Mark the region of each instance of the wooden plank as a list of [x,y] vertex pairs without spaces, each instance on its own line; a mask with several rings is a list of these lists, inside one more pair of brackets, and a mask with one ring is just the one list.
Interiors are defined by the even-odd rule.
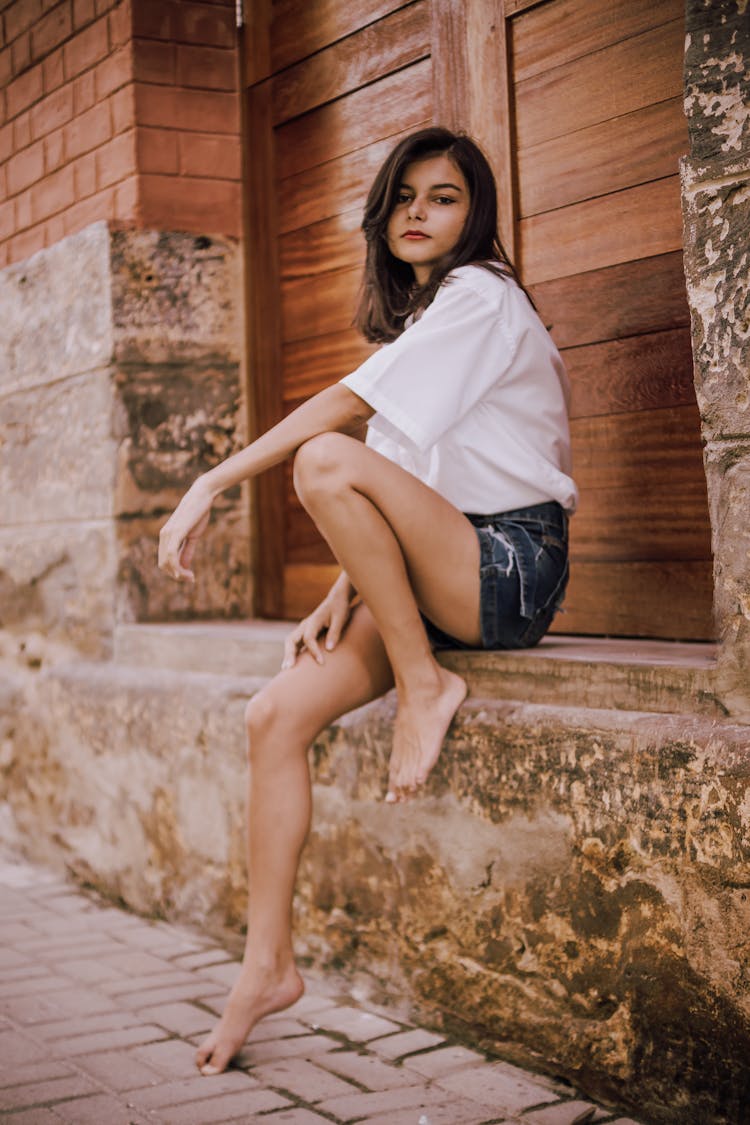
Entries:
[[340,567],[333,565],[301,565],[293,564],[285,566],[283,574],[284,590],[283,613],[279,615],[288,620],[299,621],[321,602],[340,573]]
[[674,252],[620,264],[538,284],[532,287],[531,292],[541,316],[561,349],[626,336],[689,325],[690,317],[687,301],[682,252]]
[[519,224],[519,261],[521,274],[526,284],[535,284],[625,262],[662,254],[682,248],[682,224],[679,177],[674,176],[521,220]]
[[503,8],[505,17],[508,18],[526,10],[549,2],[549,0],[504,0]]
[[695,404],[696,398],[693,380],[693,367],[690,329],[686,327],[568,349],[563,354],[571,380],[570,418],[589,417],[691,404]]
[[324,283],[313,286],[304,278],[284,283],[282,287],[282,300],[283,342],[287,343],[340,331],[351,327],[356,308],[358,288],[362,271],[358,269],[339,271],[326,275]]
[[678,173],[678,159],[688,151],[687,125],[681,98],[673,98],[559,138],[555,138],[521,151],[518,157],[519,213],[524,217]]
[[466,0],[431,0],[431,42],[433,103],[435,123],[452,130],[469,130],[468,76],[470,67],[467,38]]
[[[278,376],[281,363],[281,326],[278,293],[279,284],[276,198],[269,82],[251,88],[247,94],[247,147],[255,158],[247,162],[247,253],[253,268],[248,270],[248,361],[253,437],[263,432],[282,417],[281,391]],[[283,600],[283,517],[284,475],[280,467],[260,475],[255,482],[255,532],[257,574],[255,612],[272,617],[281,612]]]
[[711,560],[692,562],[675,561],[665,562],[596,563],[574,562],[563,612],[555,620],[551,632],[567,634],[608,635],[702,641],[715,639],[712,607],[713,587]]
[[293,177],[281,181],[278,187],[279,195],[280,230],[283,234],[358,207],[362,209],[374,177],[384,160],[400,138],[428,121],[415,121],[402,133],[366,145],[358,150]]
[[243,72],[243,80],[246,86],[252,86],[269,77],[272,72],[270,31],[272,0],[253,0],[252,4],[246,5],[246,25],[242,32]]
[[277,142],[277,166],[281,180],[362,148],[363,141],[369,144],[400,133],[409,128],[411,122],[421,122],[429,119],[432,107],[429,79],[430,61],[395,73],[279,127],[276,132]]
[[336,43],[330,47],[279,73],[273,79],[273,119],[275,125],[289,120],[379,79],[385,75],[428,57],[430,52],[430,26],[427,0],[418,1]]
[[323,48],[404,6],[404,0],[347,0],[346,4],[338,0],[273,0],[272,45],[272,62],[274,71],[278,71]]
[[[555,0],[516,17],[511,24],[511,37],[515,80],[519,82],[568,63],[673,20],[684,19],[684,0],[629,0],[625,3],[614,3],[610,0]],[[510,6],[506,0],[506,11]]]
[[682,96],[682,66],[684,46],[684,19],[679,19],[516,84],[516,142],[519,150],[590,126],[670,98]]
[[580,490],[580,505],[571,525],[571,555],[586,561],[614,560],[635,561],[666,559],[699,560],[711,557],[710,530],[707,517],[706,483],[700,443],[700,420],[696,403],[667,408],[572,420],[571,427],[574,476]]
[[374,350],[373,345],[368,344],[355,329],[349,328],[338,332],[287,343],[283,348],[282,371],[285,403],[301,400],[310,396],[356,369]]
[[280,243],[281,276],[285,280],[303,277],[318,278],[323,274],[342,269],[361,268],[364,262],[365,250],[365,240],[361,229],[362,207],[354,209],[288,233],[282,236]]

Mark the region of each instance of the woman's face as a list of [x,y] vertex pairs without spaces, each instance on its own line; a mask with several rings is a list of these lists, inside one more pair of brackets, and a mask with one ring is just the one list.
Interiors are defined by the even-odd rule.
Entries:
[[421,285],[428,282],[433,266],[455,246],[461,234],[469,211],[470,201],[469,189],[462,173],[449,157],[442,155],[413,162],[406,166],[393,210],[388,221],[386,236],[388,246],[393,256],[412,265],[417,282]]

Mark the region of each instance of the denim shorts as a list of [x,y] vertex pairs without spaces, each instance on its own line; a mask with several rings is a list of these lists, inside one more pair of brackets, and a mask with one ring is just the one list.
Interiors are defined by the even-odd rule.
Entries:
[[[568,579],[568,517],[558,502],[550,501],[526,508],[490,515],[466,514],[476,531],[480,546],[480,608],[482,647],[486,649],[513,649],[530,647],[538,643],[547,631],[563,599]],[[449,635],[424,618],[429,639],[435,649],[472,647]]]

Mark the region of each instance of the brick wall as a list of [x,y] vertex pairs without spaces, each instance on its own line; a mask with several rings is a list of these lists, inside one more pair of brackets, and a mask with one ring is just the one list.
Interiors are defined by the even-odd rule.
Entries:
[[233,235],[240,233],[240,157],[238,80],[234,4],[228,0],[0,0],[0,267],[18,261],[101,218],[115,225]]

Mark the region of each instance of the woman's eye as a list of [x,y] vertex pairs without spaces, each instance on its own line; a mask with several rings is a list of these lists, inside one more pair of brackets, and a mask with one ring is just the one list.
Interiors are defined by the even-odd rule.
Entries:
[[397,204],[401,204],[408,203],[411,198],[408,193],[402,192],[398,192],[396,199]]
[[451,204],[457,201],[452,197],[442,196],[438,196],[440,197],[436,197],[436,202],[443,204]]

